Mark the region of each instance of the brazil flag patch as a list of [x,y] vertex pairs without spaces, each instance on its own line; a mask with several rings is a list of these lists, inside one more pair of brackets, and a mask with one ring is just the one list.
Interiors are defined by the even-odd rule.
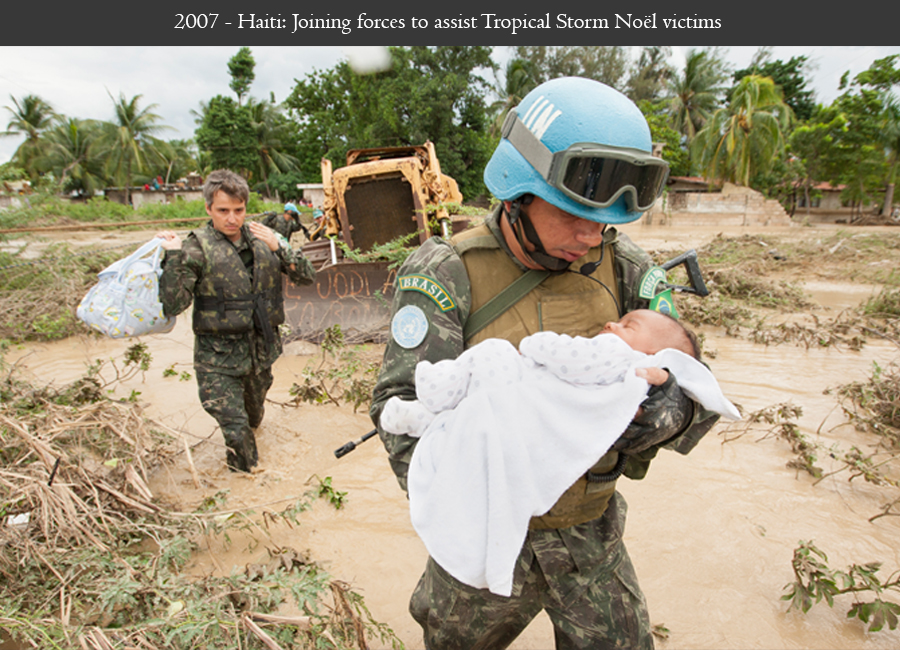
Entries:
[[398,278],[397,283],[398,289],[402,291],[417,291],[423,293],[433,300],[442,312],[449,311],[455,307],[455,303],[443,286],[434,280],[422,275],[405,275]]
[[654,296],[649,305],[649,309],[652,310],[667,314],[677,319],[679,316],[675,307],[671,289],[668,289]]

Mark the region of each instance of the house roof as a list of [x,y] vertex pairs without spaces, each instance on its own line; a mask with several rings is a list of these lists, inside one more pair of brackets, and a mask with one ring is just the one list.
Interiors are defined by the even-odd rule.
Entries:
[[717,188],[721,188],[721,183],[717,182],[712,182],[705,178],[697,176],[670,176],[667,181],[667,185],[671,186],[676,184],[684,186],[695,186],[698,188],[709,189],[710,187]]
[[[842,191],[847,187],[844,184],[834,185],[828,182],[818,182],[810,185],[810,189],[822,191]],[[798,181],[794,183],[794,187],[799,188],[805,187],[803,181]]]

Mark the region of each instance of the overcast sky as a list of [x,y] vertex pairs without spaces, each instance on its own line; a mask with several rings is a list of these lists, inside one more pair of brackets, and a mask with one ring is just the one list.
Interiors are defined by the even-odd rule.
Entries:
[[[234,95],[228,86],[227,61],[239,50],[237,46],[209,47],[110,47],[106,46],[42,47],[0,46],[0,106],[12,106],[11,96],[19,99],[28,94],[37,95],[52,105],[56,111],[71,117],[112,120],[113,114],[111,97],[142,95],[141,107],[157,104],[154,110],[173,129],[160,135],[166,139],[192,137],[195,126],[191,111],[217,94]],[[369,61],[377,54],[377,48],[255,46],[251,48],[256,63],[255,78],[249,94],[261,99],[273,93],[277,102],[285,100],[295,82],[316,69],[328,69],[342,59]],[[900,46],[888,47],[817,46],[813,47],[775,46],[772,58],[786,61],[793,56],[806,55],[810,57],[812,86],[818,102],[829,103],[837,96],[840,77],[847,69],[853,75],[867,68],[876,59],[900,52]],[[742,46],[722,49],[736,69],[745,68],[758,48]],[[20,143],[20,138],[0,137],[0,163],[8,161]],[[683,63],[685,47],[677,47],[672,60],[678,65]],[[0,113],[0,131],[4,130],[11,116],[4,108]],[[502,63],[508,56],[508,48],[497,48],[494,59]]]

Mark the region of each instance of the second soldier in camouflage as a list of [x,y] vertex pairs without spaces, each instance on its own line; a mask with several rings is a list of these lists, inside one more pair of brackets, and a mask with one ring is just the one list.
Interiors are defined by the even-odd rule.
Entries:
[[204,186],[206,209],[211,219],[206,226],[190,233],[184,241],[172,231],[160,232],[166,251],[160,283],[160,299],[168,317],[185,311],[193,301],[194,361],[200,399],[205,410],[215,418],[222,430],[227,448],[226,462],[232,470],[249,471],[259,462],[254,432],[263,419],[265,397],[273,382],[272,365],[283,350],[278,326],[284,322],[282,274],[287,275],[295,284],[311,284],[315,278],[315,271],[308,259],[282,243],[271,229],[259,223],[244,223],[249,188],[243,178],[227,170],[218,170],[210,174]]

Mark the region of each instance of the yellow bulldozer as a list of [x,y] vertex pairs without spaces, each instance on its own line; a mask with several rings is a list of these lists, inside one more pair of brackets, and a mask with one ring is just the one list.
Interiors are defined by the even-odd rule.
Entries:
[[[467,226],[467,220],[450,214],[447,205],[461,203],[463,198],[454,179],[442,173],[433,143],[427,142],[422,145],[357,149],[348,151],[346,166],[333,170],[330,160],[322,159],[324,199],[322,213],[310,231],[311,239],[301,249],[317,268],[317,279],[314,285],[302,287],[288,283],[285,290],[286,319],[292,330],[290,337],[319,340],[327,328],[337,323],[350,340],[385,341],[388,325],[390,300],[396,271],[385,261],[357,261],[378,246],[403,238],[411,239],[410,245],[419,245],[436,233],[446,237]],[[360,255],[344,255],[344,246]]]

